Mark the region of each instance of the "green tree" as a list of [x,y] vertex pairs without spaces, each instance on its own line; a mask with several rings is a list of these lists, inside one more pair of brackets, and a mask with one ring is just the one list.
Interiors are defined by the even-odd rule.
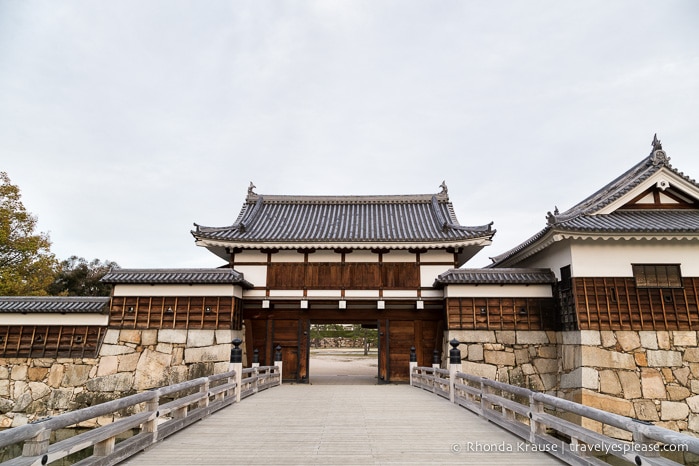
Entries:
[[45,295],[48,286],[53,280],[57,261],[50,251],[51,242],[48,235],[44,233],[35,233],[37,218],[27,211],[21,201],[20,189],[11,183],[9,176],[4,171],[0,173],[0,295]]
[[98,258],[88,262],[85,258],[74,256],[70,257],[59,264],[57,273],[53,282],[48,288],[50,295],[75,296],[109,296],[111,291],[111,285],[100,282],[100,280],[111,268],[119,268],[117,263],[110,261],[101,262]]

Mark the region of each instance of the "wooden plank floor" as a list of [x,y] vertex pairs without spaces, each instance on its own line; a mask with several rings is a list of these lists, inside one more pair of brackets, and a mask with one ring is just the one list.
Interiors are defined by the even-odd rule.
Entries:
[[[557,465],[562,463],[544,453],[528,451],[518,452],[518,446],[527,446],[523,441],[472,413],[432,394],[408,385],[282,385],[254,395],[191,426],[121,464],[130,466],[221,465],[241,464],[250,465],[302,465],[343,464],[364,465],[387,464],[478,464]],[[475,449],[484,449],[486,445],[510,445],[515,452],[469,451]]]

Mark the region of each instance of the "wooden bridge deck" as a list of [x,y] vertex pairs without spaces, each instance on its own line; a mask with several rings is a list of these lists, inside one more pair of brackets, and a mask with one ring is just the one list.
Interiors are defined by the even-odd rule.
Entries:
[[[122,463],[129,466],[263,464],[356,464],[477,464],[558,465],[562,463],[547,454],[530,450],[531,446],[510,433],[466,410],[422,390],[406,385],[285,385],[259,393],[204,419]],[[509,452],[492,451],[498,449],[513,449]]]

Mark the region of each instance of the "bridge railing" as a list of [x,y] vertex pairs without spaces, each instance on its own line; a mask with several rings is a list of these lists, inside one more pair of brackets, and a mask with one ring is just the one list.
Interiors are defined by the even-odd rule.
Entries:
[[[432,367],[418,367],[414,361],[411,365],[411,385],[430,391],[474,412],[529,442],[532,450],[548,452],[569,464],[582,465],[610,465],[605,459],[616,457],[635,465],[651,465],[674,466],[686,463],[686,454],[699,455],[699,438],[683,434],[651,424],[524,388],[461,372],[459,364],[451,364],[448,370]],[[628,442],[607,436],[582,426],[585,420],[591,420],[627,432],[632,441]],[[681,464],[672,460],[662,454],[681,460]]]
[[[0,448],[22,444],[22,455],[0,464],[4,466],[35,465],[44,465],[89,448],[93,448],[92,455],[73,464],[80,466],[91,465],[113,465],[199,420],[260,390],[281,385],[281,372],[279,366],[266,366],[252,369],[234,370],[225,373],[199,378],[137,394],[37,421],[33,423],[0,432]],[[50,443],[52,431],[75,426],[98,417],[120,415],[119,419],[107,424],[54,443]],[[236,379],[241,371],[245,376],[239,384]],[[116,438],[128,437],[118,443]]]

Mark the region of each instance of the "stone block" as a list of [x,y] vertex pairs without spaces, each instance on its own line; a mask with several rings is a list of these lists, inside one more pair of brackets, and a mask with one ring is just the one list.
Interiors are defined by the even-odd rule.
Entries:
[[686,387],[688,385],[690,370],[688,367],[681,367],[683,368],[674,369],[673,372],[675,379],[681,384]]
[[27,380],[28,366],[24,365],[14,365],[11,369],[11,379],[16,381],[19,380]]
[[190,348],[201,347],[208,347],[214,345],[214,330],[189,330],[187,333],[187,341],[186,346]]
[[582,354],[582,364],[586,366],[621,369],[627,369],[632,370],[636,368],[636,363],[633,356],[629,354],[606,350],[594,347],[585,346],[581,348]]
[[470,361],[482,361],[484,358],[484,354],[483,345],[479,344],[472,344],[467,346],[467,355],[468,353],[467,359]]
[[559,369],[558,359],[550,359],[538,358],[533,361],[534,366],[540,374],[554,373],[558,373]]
[[630,442],[632,439],[632,433],[625,430],[621,429],[608,425],[604,425],[602,431],[603,434],[607,436],[612,438]]
[[690,414],[689,419],[688,425],[688,429],[694,432],[699,432],[699,415],[694,414]]
[[563,367],[564,371],[572,370],[580,366],[581,366],[581,348],[577,346],[566,345],[561,347]]
[[549,345],[545,346],[539,346],[537,356],[541,358],[545,358],[554,359],[558,358],[558,354],[557,347],[553,345]]
[[187,330],[164,329],[158,330],[158,341],[160,342],[178,344],[185,344],[187,341]]
[[48,409],[55,410],[65,410],[70,409],[70,406],[73,395],[73,390],[69,389],[59,388],[52,391],[47,404]]
[[477,376],[481,377],[485,377],[489,379],[495,380],[497,372],[497,367],[492,365],[476,363],[467,361],[462,361],[462,372],[468,373]]
[[685,401],[693,413],[699,413],[699,395],[694,395],[696,396],[691,396],[685,399]]
[[667,396],[670,401],[678,401],[685,400],[691,393],[687,388],[676,385],[666,385]]
[[617,331],[616,334],[617,342],[621,348],[625,352],[630,352],[635,349],[640,347],[641,343],[640,338],[637,332],[633,331]]
[[119,345],[103,344],[100,350],[100,357],[109,356],[114,356],[118,355],[134,353],[135,349],[131,347],[123,345]]
[[48,377],[47,382],[50,387],[55,388],[59,388],[61,385],[61,381],[62,381],[65,369],[64,365],[60,364],[55,364],[50,368]]
[[0,380],[0,397],[9,397],[10,395],[10,381],[8,380]]
[[90,371],[93,366],[87,365],[81,365],[69,364],[65,366],[65,371],[61,382],[61,386],[66,387],[75,387],[84,385],[88,379]]
[[486,343],[484,344],[483,345],[483,349],[487,351],[504,351],[504,345],[495,343]]
[[133,388],[134,374],[129,372],[122,372],[95,378],[88,381],[86,385],[87,389],[94,392],[125,392],[129,391]]
[[34,381],[36,382],[43,381],[48,373],[49,369],[45,367],[29,367],[27,373],[27,377],[29,381]]
[[639,376],[636,372],[630,371],[618,371],[617,375],[622,388],[624,399],[634,399],[642,397],[641,385],[641,381]]
[[544,344],[550,344],[549,339],[547,333],[543,331],[520,331],[522,330],[516,332],[516,340],[517,344],[527,344],[531,345]]
[[647,359],[646,352],[637,352],[635,353],[634,354],[634,359],[637,366],[642,367],[647,367],[648,363]]
[[522,371],[524,375],[532,375],[537,373],[537,372],[532,364],[527,363],[520,366]]
[[157,344],[158,338],[158,330],[154,329],[150,329],[146,330],[143,330],[141,334],[141,345],[146,346],[151,346]]
[[0,380],[7,379],[9,379],[9,375],[10,373],[9,368],[5,365],[0,363]]
[[645,369],[641,369],[641,382],[643,398],[654,399],[666,399],[666,391],[663,378],[660,372],[655,369]]
[[673,331],[672,336],[673,346],[678,346],[697,347],[697,335],[696,331]]
[[100,359],[96,374],[99,377],[116,373],[118,368],[119,356],[105,356]]
[[515,366],[515,359],[514,352],[496,351],[489,351],[484,351],[484,356],[486,364],[492,364],[500,366]]
[[516,341],[516,336],[515,331],[495,331],[496,341],[501,344],[506,345],[514,345]]
[[699,394],[699,380],[690,380],[690,390],[692,393]]
[[131,343],[137,345],[141,345],[141,331],[133,329],[121,329],[119,337],[119,341],[123,343]]
[[677,367],[682,366],[682,356],[681,352],[677,351],[649,350],[645,353],[647,354],[648,366],[653,367]]
[[657,335],[655,331],[639,331],[638,333],[640,341],[641,346],[646,349],[652,349],[656,350],[660,348],[658,348],[658,344]]
[[46,368],[50,368],[53,363],[55,362],[55,358],[35,358],[31,360],[31,362],[34,367]]
[[494,331],[478,330],[463,330],[461,331],[453,331],[449,332],[449,340],[456,338],[459,342],[464,343],[492,343],[496,342]]
[[540,374],[540,378],[544,386],[544,390],[549,391],[554,390],[557,386],[558,377],[557,374]]
[[683,420],[688,418],[689,414],[689,408],[687,404],[683,402],[661,401],[661,408],[660,412],[661,420],[665,421],[674,420]]
[[578,333],[580,333],[580,337],[579,344],[585,346],[599,346],[602,344],[601,339],[601,335],[599,331],[595,330],[582,330]]
[[617,342],[615,334],[613,331],[600,331],[601,346],[605,348],[615,347]]
[[669,350],[671,347],[670,336],[670,332],[666,331],[657,331],[658,348],[660,349]]
[[140,358],[141,354],[139,353],[131,353],[133,354],[122,355],[118,357],[118,372],[132,372],[136,371],[138,362]]
[[607,395],[600,394],[589,390],[583,390],[582,395],[582,404],[624,416],[634,417],[635,411],[632,402],[619,398]]
[[561,374],[560,379],[560,389],[583,388],[594,390],[599,390],[599,375],[597,370],[587,367],[580,367],[568,373]]
[[172,344],[168,343],[161,343],[163,342],[156,344],[155,351],[162,353],[169,354],[171,355],[172,353],[173,348]]
[[219,345],[215,346],[196,348],[185,348],[184,356],[184,360],[186,364],[198,362],[229,361],[230,359],[230,345]]
[[640,400],[634,402],[634,406],[636,414],[636,418],[643,421],[660,421],[655,403],[649,400]]
[[42,398],[47,397],[51,392],[51,388],[44,383],[40,382],[29,382],[29,388],[33,400],[38,400]]
[[601,392],[613,395],[620,395],[622,392],[622,388],[617,375],[615,371],[609,370],[604,370],[599,372],[599,383]]
[[167,385],[169,377],[170,355],[146,349],[141,355],[138,362],[134,380],[134,388],[137,390],[144,390]]
[[514,351],[516,364],[519,366],[526,364],[530,362],[530,358],[529,353],[527,349],[519,348],[521,349],[515,349]]
[[120,330],[116,329],[107,329],[103,340],[103,344],[115,345],[119,343],[119,338]]
[[232,340],[236,338],[238,332],[231,330],[215,330],[215,344],[231,344]]
[[694,347],[696,348],[688,348],[684,351],[683,356],[683,360],[689,362],[699,362],[699,348]]

